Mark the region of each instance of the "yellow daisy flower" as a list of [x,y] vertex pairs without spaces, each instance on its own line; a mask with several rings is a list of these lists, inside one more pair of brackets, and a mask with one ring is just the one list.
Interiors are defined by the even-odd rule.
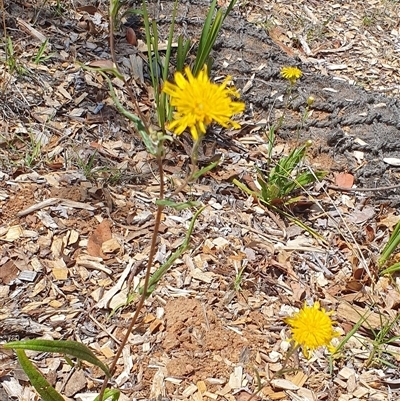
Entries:
[[299,68],[295,67],[292,67],[286,66],[281,69],[281,76],[285,79],[289,80],[292,85],[302,76],[302,72]]
[[175,80],[176,84],[166,82],[162,91],[170,96],[171,105],[176,108],[173,121],[169,124],[169,128],[179,135],[189,128],[192,136],[196,142],[200,136],[205,135],[207,126],[213,122],[215,122],[226,128],[240,128],[239,124],[231,120],[232,116],[245,110],[245,103],[233,101],[232,98],[239,98],[239,94],[235,88],[227,88],[228,83],[232,78],[228,76],[221,85],[210,82],[206,65],[195,78],[189,67],[185,68],[186,79],[181,72],[175,72]]
[[331,352],[335,349],[331,344],[332,339],[340,335],[333,329],[333,323],[330,316],[333,312],[326,312],[325,309],[320,307],[320,303],[317,301],[311,307],[304,304],[302,309],[291,317],[285,319],[285,322],[291,326],[292,335],[292,339],[295,343],[295,346],[303,346],[303,353],[308,359],[311,355],[311,352],[316,349],[326,345]]

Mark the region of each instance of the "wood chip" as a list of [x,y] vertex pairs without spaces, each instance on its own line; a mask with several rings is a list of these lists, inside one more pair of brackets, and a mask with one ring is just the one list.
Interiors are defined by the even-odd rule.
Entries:
[[233,373],[230,376],[229,383],[228,383],[230,388],[232,389],[236,389],[242,387],[242,380],[243,370],[242,366],[236,366]]
[[272,381],[271,379],[271,384],[273,387],[274,388],[280,390],[297,390],[300,388],[292,382],[288,380],[284,379],[273,379]]

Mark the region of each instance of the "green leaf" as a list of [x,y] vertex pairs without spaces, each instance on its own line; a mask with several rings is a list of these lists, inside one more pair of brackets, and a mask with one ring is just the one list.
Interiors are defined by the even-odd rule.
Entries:
[[183,42],[183,36],[179,35],[178,39],[178,43],[176,55],[176,70],[182,73],[185,65],[186,60],[191,44],[190,38]]
[[400,263],[396,263],[385,269],[380,272],[381,275],[389,274],[393,274],[399,272],[400,270]]
[[199,207],[201,206],[201,202],[196,201],[192,201],[176,203],[176,202],[167,199],[163,199],[161,200],[156,200],[156,204],[162,206],[167,207],[171,207],[179,211],[182,210],[193,207]]
[[219,158],[217,161],[213,162],[199,170],[194,173],[191,178],[194,180],[196,180],[206,173],[214,168],[220,163],[221,159]]
[[378,260],[378,265],[381,266],[386,262],[393,253],[399,244],[400,242],[400,221],[399,221],[396,226],[390,237],[388,242],[384,248],[380,257]]
[[[188,249],[190,244],[190,240],[194,227],[196,221],[198,217],[202,212],[205,208],[205,205],[198,210],[196,212],[193,216],[188,229],[185,236],[185,239],[181,246],[169,257],[167,261],[154,272],[150,278],[149,283],[147,295],[149,296],[154,290],[158,282],[168,270],[177,259]],[[143,292],[143,287],[139,287],[139,293],[142,294]]]
[[260,194],[254,191],[253,191],[245,185],[241,183],[241,182],[236,179],[233,179],[232,182],[235,185],[247,194],[254,197],[258,197],[259,195]]
[[64,401],[64,399],[50,384],[31,362],[25,353],[23,349],[16,349],[16,353],[20,364],[24,371],[28,377],[31,383],[44,401]]
[[[192,71],[194,76],[197,76],[205,64],[209,65],[210,63],[209,55],[220,31],[223,23],[225,19],[232,9],[237,0],[231,0],[226,10],[219,9],[216,14],[213,21],[213,16],[216,8],[217,0],[213,0],[204,23],[199,43],[194,66]],[[210,67],[208,71],[210,73]]]
[[265,201],[271,200],[271,189],[263,179],[259,176],[258,178],[257,176],[257,181],[261,187],[261,195],[262,199],[267,200]]
[[[105,401],[110,398],[113,400],[111,401],[118,401],[118,400],[120,396],[120,391],[116,389],[106,389],[103,396],[102,400]],[[98,396],[93,400],[95,401],[99,401],[99,396]]]
[[34,351],[60,353],[73,356],[77,358],[88,362],[102,369],[107,376],[111,377],[108,367],[100,361],[88,347],[81,343],[73,341],[56,340],[52,340],[34,339],[36,340],[16,341],[7,343],[2,345],[5,349],[24,350],[30,350]]

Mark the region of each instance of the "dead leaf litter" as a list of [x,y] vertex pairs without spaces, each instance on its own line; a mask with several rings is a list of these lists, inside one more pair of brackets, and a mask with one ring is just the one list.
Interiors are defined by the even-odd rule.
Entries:
[[[330,182],[352,189],[355,177],[345,169],[328,176],[331,181],[316,185],[307,194],[312,203],[294,213],[318,234],[317,238],[246,196],[230,181],[237,176],[256,186],[252,164],[264,156],[267,143],[264,135],[244,130],[229,138],[229,146],[207,140],[202,151],[205,162],[217,153],[223,154],[223,165],[180,194],[180,201],[195,198],[207,205],[196,224],[189,249],[164,276],[142,310],[140,322],[123,351],[112,384],[122,391],[120,399],[247,400],[251,397],[268,400],[394,400],[399,398],[399,325],[393,325],[390,335],[395,339],[374,349],[374,339],[383,322],[395,320],[400,306],[399,278],[378,277],[376,258],[400,218],[389,205],[374,204],[374,197],[362,192],[340,192],[328,187]],[[6,22],[18,59],[14,74],[3,64],[0,68],[3,96],[0,100],[0,290],[0,341],[28,338],[73,339],[88,345],[104,363],[109,363],[126,332],[127,321],[134,315],[134,302],[126,306],[127,297],[141,284],[150,246],[158,193],[154,161],[148,156],[133,128],[117,112],[100,77],[81,69],[74,61],[86,63],[108,58],[106,10],[88,5],[74,7],[66,2],[63,15],[55,17],[53,1],[33,5],[18,1],[6,5]],[[395,1],[369,1],[368,5],[310,1],[239,4],[239,9],[251,24],[263,24],[281,51],[299,58],[321,74],[358,82],[367,88],[397,95],[399,86],[398,65],[399,34],[397,21],[399,7]],[[333,311],[342,340],[364,316],[365,321],[345,345],[330,374],[328,354],[318,349],[309,361],[296,352],[288,362],[288,372],[278,377],[290,348],[290,332],[283,319],[301,307],[305,301],[319,300],[324,308]],[[69,399],[92,401],[102,385],[103,375],[99,368],[83,364],[82,370],[56,355],[42,354],[30,356],[52,385]],[[117,38],[122,62],[131,77],[143,114],[150,115],[153,98],[140,63],[142,39],[137,31]],[[160,266],[181,244],[194,211],[164,209],[154,269]],[[36,394],[11,353],[0,353],[0,399],[36,399]],[[164,160],[168,181],[177,187],[182,183],[190,161],[183,149],[187,145],[183,137],[181,143],[170,147]],[[46,63],[32,63],[40,45],[48,38],[51,57]],[[287,154],[296,142],[278,142],[274,154]],[[312,152],[327,166],[335,163],[315,147]],[[127,106],[131,105],[119,82],[115,81],[119,96]]]

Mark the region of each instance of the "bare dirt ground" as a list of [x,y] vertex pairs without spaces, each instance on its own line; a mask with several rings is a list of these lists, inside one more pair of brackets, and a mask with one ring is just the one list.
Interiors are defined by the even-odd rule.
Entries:
[[[400,127],[398,55],[400,31],[398,2],[380,0],[348,4],[340,1],[274,1],[240,3],[228,19],[214,50],[214,78],[231,75],[247,106],[240,131],[210,130],[203,147],[202,163],[220,153],[225,163],[179,195],[181,200],[200,200],[208,206],[196,224],[189,251],[167,273],[146,303],[139,326],[132,334],[111,384],[121,390],[121,400],[135,399],[246,400],[260,388],[256,398],[290,400],[398,400],[400,347],[398,323],[378,342],[381,327],[397,318],[400,302],[397,277],[379,277],[376,260],[398,220]],[[105,3],[5,2],[5,21],[15,55],[0,66],[0,341],[41,337],[77,340],[87,344],[106,364],[112,359],[134,312],[134,304],[122,307],[130,290],[139,285],[148,253],[158,190],[154,164],[131,125],[118,114],[100,77],[83,70],[78,63],[110,58]],[[233,177],[249,183],[255,180],[254,165],[266,169],[267,130],[285,113],[274,151],[276,159],[311,137],[314,143],[307,158],[311,168],[329,170],[327,178],[301,195],[312,203],[291,212],[320,235],[320,241],[281,216],[261,207],[232,184]],[[282,369],[291,333],[283,320],[305,301],[319,300],[328,310],[333,310],[342,339],[365,314],[366,319],[333,364],[331,371],[326,353],[321,349],[309,361],[300,354],[288,361],[289,372],[279,382],[274,374]],[[151,119],[154,114],[152,92],[149,83],[141,18],[128,17],[116,35],[116,51],[122,70],[129,76],[143,113]],[[103,382],[102,372],[90,366],[72,367],[57,355],[39,354],[31,357],[52,384],[69,399],[91,401]],[[193,212],[164,210],[155,268],[181,245]],[[0,400],[38,399],[13,356],[0,354]],[[198,40],[208,3],[191,1],[178,4],[177,31]],[[180,183],[188,170],[187,141],[183,138],[168,149],[164,163],[170,192]],[[159,25],[160,44],[165,43],[171,20],[171,2],[148,4]],[[287,102],[287,83],[280,76],[281,67],[295,64],[304,72]],[[47,59],[34,64],[42,38],[48,38]],[[356,180],[351,192],[339,190],[344,172]],[[133,27],[139,41],[135,47],[126,42],[126,27]],[[308,96],[316,98],[307,118],[303,119]],[[130,104],[122,87],[118,93],[129,108]],[[0,58],[6,60],[4,34]]]

